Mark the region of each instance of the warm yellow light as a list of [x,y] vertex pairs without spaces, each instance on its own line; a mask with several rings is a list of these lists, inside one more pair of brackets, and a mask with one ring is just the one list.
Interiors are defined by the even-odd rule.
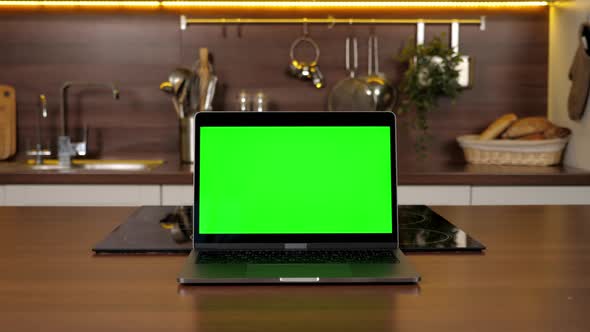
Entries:
[[426,7],[451,8],[490,8],[513,7],[539,7],[548,5],[549,1],[162,1],[162,6],[166,7],[225,8],[289,8],[293,7],[300,8],[422,8]]
[[42,1],[0,1],[0,7],[131,7],[156,8],[160,7],[169,8],[216,8],[220,9],[243,8],[357,8],[426,8],[430,7],[439,8],[498,8],[521,7],[540,7],[549,5],[549,1],[279,1],[210,1],[171,1],[167,0],[157,1],[101,1],[97,0],[89,1],[54,1],[50,0]]
[[161,3],[160,1],[53,1],[49,0],[47,1],[0,1],[0,7],[160,7]]

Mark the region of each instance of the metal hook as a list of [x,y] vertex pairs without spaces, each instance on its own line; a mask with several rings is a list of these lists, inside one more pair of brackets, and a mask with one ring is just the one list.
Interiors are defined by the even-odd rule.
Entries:
[[309,35],[308,27],[307,18],[303,18],[303,35],[304,37],[308,37]]
[[330,23],[328,25],[328,29],[333,29],[336,24],[336,22],[335,17],[330,15],[331,16],[328,16],[329,21],[330,19]]
[[416,38],[416,45],[423,45],[425,41],[425,23],[422,21],[417,23]]
[[460,23],[456,20],[454,20],[451,24],[451,48],[454,54],[458,54],[459,52],[459,48],[460,28]]

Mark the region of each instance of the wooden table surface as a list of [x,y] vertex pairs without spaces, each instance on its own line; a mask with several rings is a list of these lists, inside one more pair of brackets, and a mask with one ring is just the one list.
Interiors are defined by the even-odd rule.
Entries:
[[485,254],[413,254],[408,257],[424,278],[420,285],[280,286],[236,286],[178,287],[175,278],[184,260],[183,256],[94,256],[89,248],[132,212],[131,208],[0,208],[0,331],[295,331],[565,331],[590,331],[590,206],[540,206],[534,207],[436,207],[435,210],[483,242],[488,248]]

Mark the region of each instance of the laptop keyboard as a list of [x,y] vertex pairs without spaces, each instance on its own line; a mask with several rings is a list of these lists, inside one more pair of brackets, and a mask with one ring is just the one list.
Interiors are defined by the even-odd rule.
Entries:
[[233,251],[204,251],[198,253],[197,263],[202,264],[219,264],[238,263],[243,264],[247,263],[254,264],[286,264],[309,263],[394,263],[399,262],[391,250],[287,250],[282,251],[266,250],[235,250]]

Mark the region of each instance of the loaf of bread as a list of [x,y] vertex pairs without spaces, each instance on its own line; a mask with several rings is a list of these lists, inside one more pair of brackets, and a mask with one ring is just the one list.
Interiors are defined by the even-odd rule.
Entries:
[[536,134],[541,134],[555,125],[550,122],[544,117],[526,117],[516,121],[502,134],[502,138],[513,139],[529,135]]
[[506,114],[497,119],[486,128],[480,135],[480,140],[491,140],[496,138],[499,136],[518,119],[516,115],[512,113]]
[[546,139],[544,135],[541,133],[537,133],[533,134],[522,136],[518,138],[515,139],[519,140],[542,140]]
[[571,134],[571,130],[567,128],[557,126],[553,125],[545,131],[543,133],[543,137],[546,139],[563,138],[568,136]]

